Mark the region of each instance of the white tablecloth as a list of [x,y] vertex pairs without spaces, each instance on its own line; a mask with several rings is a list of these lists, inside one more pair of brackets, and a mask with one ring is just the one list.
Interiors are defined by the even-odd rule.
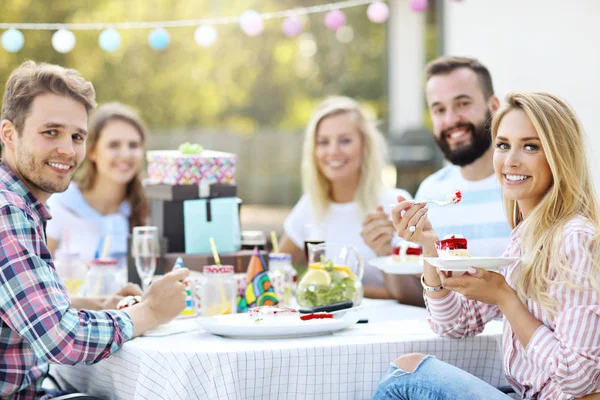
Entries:
[[369,320],[369,324],[359,324],[338,333],[316,337],[269,340],[253,340],[231,339],[214,336],[202,330],[161,337],[141,337],[126,343],[121,350],[107,359],[91,366],[53,366],[51,372],[63,386],[101,397],[121,399],[220,399],[226,400],[270,399],[369,399],[392,360],[405,353],[418,352],[431,354],[473,374],[494,386],[505,385],[501,357],[501,321],[492,321],[480,336],[459,340],[441,338],[432,333],[426,321],[427,310],[381,300],[366,300],[362,312]]

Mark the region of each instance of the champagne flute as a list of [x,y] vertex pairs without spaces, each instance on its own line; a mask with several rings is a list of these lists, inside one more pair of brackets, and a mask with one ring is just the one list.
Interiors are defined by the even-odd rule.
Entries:
[[134,227],[132,241],[132,255],[135,261],[136,269],[141,279],[143,291],[146,291],[151,283],[156,267],[157,261],[160,255],[158,235],[158,231],[157,227],[151,226],[141,226],[139,227]]

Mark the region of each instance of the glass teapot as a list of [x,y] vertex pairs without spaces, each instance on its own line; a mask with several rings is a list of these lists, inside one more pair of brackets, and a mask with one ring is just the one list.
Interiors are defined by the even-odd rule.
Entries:
[[308,268],[298,285],[296,295],[297,302],[301,307],[310,308],[346,301],[352,301],[355,306],[360,304],[363,298],[363,286],[361,281],[363,274],[363,260],[358,251],[352,246],[328,243],[308,244]]

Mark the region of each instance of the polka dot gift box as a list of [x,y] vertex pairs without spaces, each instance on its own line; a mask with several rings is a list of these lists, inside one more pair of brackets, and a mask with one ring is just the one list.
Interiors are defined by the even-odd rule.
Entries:
[[235,184],[235,170],[237,158],[236,154],[208,150],[204,150],[198,154],[185,154],[177,150],[147,151],[148,172],[148,176],[150,183],[159,183],[173,185],[197,185],[209,183],[220,183]]

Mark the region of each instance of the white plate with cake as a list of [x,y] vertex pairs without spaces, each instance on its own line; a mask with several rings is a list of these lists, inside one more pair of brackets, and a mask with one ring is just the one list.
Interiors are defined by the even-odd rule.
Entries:
[[451,271],[464,272],[470,267],[475,267],[490,270],[497,270],[502,267],[507,266],[519,260],[519,258],[511,257],[472,257],[467,248],[467,239],[457,234],[448,235],[442,240],[436,242],[436,249],[438,253],[438,257],[426,257],[425,260],[428,264],[445,271]]
[[493,271],[505,266],[510,265],[520,259],[513,257],[454,257],[450,258],[432,257],[426,257],[425,261],[434,267],[438,268],[441,270],[447,271],[464,272],[470,267],[480,268]]
[[227,337],[252,339],[301,337],[323,335],[342,330],[355,324],[360,319],[360,315],[353,309],[339,310],[341,312],[305,314],[300,314],[297,309],[275,306],[264,306],[251,309],[248,313],[244,313],[211,317],[200,317],[196,319],[200,327],[213,334]]
[[370,260],[369,264],[381,270],[386,273],[391,274],[396,274],[400,275],[407,274],[421,274],[423,271],[423,264],[416,262],[412,263],[402,262],[397,262],[393,260],[392,256],[387,256],[385,257],[380,257]]
[[423,271],[423,265],[422,248],[418,244],[406,241],[403,241],[393,247],[392,256],[380,257],[370,260],[369,264],[389,274],[421,274]]

